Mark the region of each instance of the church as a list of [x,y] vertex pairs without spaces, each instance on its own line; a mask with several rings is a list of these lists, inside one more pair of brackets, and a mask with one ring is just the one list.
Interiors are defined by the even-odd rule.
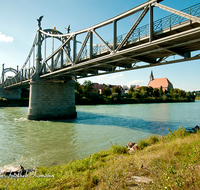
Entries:
[[151,86],[153,88],[157,88],[159,89],[162,85],[163,91],[167,91],[170,92],[170,89],[174,87],[173,86],[171,82],[166,78],[158,78],[154,79],[153,73],[151,70],[150,80],[148,86],[149,87]]

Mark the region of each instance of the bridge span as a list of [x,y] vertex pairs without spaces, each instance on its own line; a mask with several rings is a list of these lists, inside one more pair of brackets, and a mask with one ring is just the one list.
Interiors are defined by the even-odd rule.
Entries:
[[[142,4],[117,16],[98,24],[79,31],[70,33],[70,27],[67,28],[67,33],[63,34],[55,29],[42,29],[41,25],[42,15],[38,20],[38,29],[32,47],[24,64],[14,77],[1,82],[3,90],[13,90],[17,88],[26,87],[30,86],[29,108],[27,118],[39,120],[42,119],[55,119],[72,117],[76,117],[76,113],[73,80],[76,79],[99,75],[162,65],[199,59],[200,55],[197,51],[200,50],[200,4],[196,4],[181,11],[168,7],[160,3],[164,0],[150,0]],[[118,22],[125,18],[140,13],[135,22],[125,34],[119,35],[117,33]],[[112,39],[108,42],[102,37],[98,31],[102,28],[109,25],[112,29]],[[154,21],[153,17],[154,7],[168,11],[171,15]],[[52,37],[52,52],[47,56],[46,40]],[[139,25],[148,13],[148,17],[149,23],[143,26]],[[54,51],[54,38],[60,42],[60,46]],[[179,55],[174,59],[168,60],[169,56]],[[79,36],[82,36],[82,41],[77,40]],[[99,41],[99,43],[94,43],[94,41]]]

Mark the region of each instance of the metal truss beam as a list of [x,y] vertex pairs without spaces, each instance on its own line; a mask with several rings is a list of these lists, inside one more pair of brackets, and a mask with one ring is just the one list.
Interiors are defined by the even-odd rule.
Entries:
[[[98,24],[90,27],[71,34],[79,34],[87,32],[90,30],[94,30],[96,29],[112,23],[116,20],[120,20],[129,16],[133,14],[143,10],[144,8],[145,7],[150,5],[148,4],[151,4],[155,2],[160,2],[164,0],[150,0],[146,2],[123,13],[118,15],[118,16],[112,18]],[[66,35],[62,35],[65,36],[70,34],[64,34]]]
[[153,41],[154,37],[154,33],[153,35],[154,32],[153,29],[154,31],[153,26],[153,7],[150,3],[149,8],[149,42]]
[[183,37],[187,37],[189,35],[195,35],[199,33],[200,29],[200,27],[192,29],[191,29],[189,33],[188,31],[173,35],[174,36],[169,36],[156,40],[152,41],[154,42],[142,44],[135,47],[123,50],[119,52],[119,55],[126,53],[133,52],[134,50],[134,55],[131,56],[132,58],[136,56],[139,56],[144,55],[150,53],[155,53],[155,52],[170,48],[178,47],[182,45],[185,45],[194,43],[200,41],[200,39],[196,39],[185,42],[179,43],[175,43],[174,45],[168,46],[164,48],[160,48],[148,51],[148,52],[137,53],[137,50],[139,50],[143,48],[147,48],[155,45],[156,46],[162,45],[162,43],[164,43],[168,41],[171,41],[183,38]]
[[169,57],[170,56],[167,56],[159,58],[159,61],[158,59],[157,63],[160,63]]
[[[44,68],[45,65],[49,65],[47,63],[48,60],[53,59],[51,58],[57,54],[59,54],[60,50],[63,49],[64,46],[71,40],[72,36],[71,34],[71,36],[67,38],[67,40],[59,47],[61,48],[59,48],[44,60],[40,70],[40,74],[41,73],[43,68]],[[52,70],[50,69],[51,72],[53,69],[52,67]],[[49,69],[49,66],[48,67]]]
[[196,22],[200,23],[200,18],[194,16],[183,12],[181,11],[179,11],[175,9],[169,7],[158,3],[157,2],[153,2],[155,3],[151,4],[157,7],[172,13],[188,19],[193,21]]
[[[109,74],[114,73],[126,71],[139,69],[151,67],[164,65],[168,64],[172,64],[186,61],[190,61],[200,59],[200,55],[198,56],[196,56],[191,58],[181,59],[172,61],[164,62],[165,63],[161,62],[156,64],[152,64],[141,66],[134,65],[130,68],[118,70],[113,71],[109,72]],[[106,74],[106,72],[104,73],[100,73],[96,75],[88,76],[86,77],[91,77],[95,76],[104,75]],[[84,77],[77,77],[78,79],[82,78],[86,78]]]
[[67,50],[66,52],[65,48],[62,48],[64,51],[67,59],[72,66],[73,64],[69,56],[68,55]]
[[76,58],[75,63],[76,64],[80,57],[83,51],[90,36],[90,32],[88,32],[85,38],[80,50]]
[[158,46],[156,47],[161,48],[165,50],[173,55],[178,55],[182,57],[185,57],[184,54],[178,53],[178,52],[173,50],[173,51],[167,48],[160,46]]
[[131,28],[124,38],[123,40],[118,47],[117,46],[116,52],[120,50],[125,44],[126,42],[127,44],[127,41],[136,28],[144,17],[148,11],[149,10],[149,6],[146,6],[140,15]]
[[[189,33],[187,31],[180,34],[174,34],[176,35],[166,37],[161,39],[155,40],[153,42],[145,44],[139,45],[135,47],[127,49],[121,51],[116,54],[112,54],[104,56],[104,60],[106,59],[110,59],[110,58],[114,59],[113,55],[114,56],[124,56],[124,54],[133,52],[134,50],[134,55],[129,56],[134,59],[136,58],[137,60],[137,56],[143,56],[141,55],[151,54],[162,51],[169,48],[173,48],[181,46],[188,44],[191,44],[200,41],[200,39],[196,39],[181,43],[177,43],[173,45],[163,48],[159,48],[143,52],[139,53],[137,53],[137,50],[142,50],[140,49],[147,48],[153,46],[159,45],[163,43],[168,41],[172,41],[180,38],[187,37],[187,36],[192,34],[195,35],[198,33],[199,33],[200,28],[194,28],[196,29],[191,29]],[[62,69],[59,71],[54,71],[52,74],[54,73],[56,75],[60,72],[59,76],[60,75],[67,72],[70,73],[70,70],[74,70],[74,71],[80,67],[85,67],[85,66],[89,67],[91,63],[92,64],[96,63],[95,65],[103,59],[100,57],[95,59],[81,63],[70,68],[66,68]],[[42,76],[40,77],[51,77],[51,75],[50,73]],[[159,65],[157,64],[151,64],[154,65]],[[181,59],[180,61],[182,61]],[[103,64],[102,62],[101,64]],[[140,68],[142,68],[141,66]],[[131,69],[133,69],[132,67]],[[125,70],[127,70],[126,68]],[[105,63],[106,65],[106,62]]]
[[92,30],[92,31],[99,39],[106,47],[110,52],[114,52],[112,50],[107,44],[98,34],[96,31]]
[[[41,34],[41,41],[44,41],[47,37],[58,38],[61,42],[61,46],[46,58],[46,56],[41,59],[42,65],[40,69],[39,77],[45,79],[63,79],[67,76],[75,75],[80,78],[130,70],[161,65],[193,60],[200,59],[200,54],[192,57],[190,53],[200,49],[199,42],[200,44],[200,23],[199,12],[198,12],[200,5],[191,7],[191,14],[176,10],[158,3],[163,0],[150,0],[124,13],[98,24],[76,32],[64,34],[58,32],[53,34],[52,29],[40,30]],[[35,48],[38,43],[36,38],[27,59],[22,68],[12,80],[7,80],[5,84],[6,88],[10,85],[12,86],[25,84],[27,80],[32,79],[34,80],[33,75],[35,72],[34,64],[36,64]],[[139,11],[142,13],[140,15],[127,33],[120,36],[121,44],[118,40],[117,33],[118,31],[117,22]],[[153,25],[153,6],[170,12],[177,15],[172,23],[171,15],[169,19],[161,18],[158,22],[158,28],[154,34],[155,21]],[[113,37],[112,42],[107,42],[102,36],[97,33],[98,29],[109,24],[113,26]],[[149,24],[139,28],[138,26],[148,11],[149,11]],[[76,37],[78,38],[80,34],[84,34],[85,37],[81,43],[82,44],[80,48],[76,46],[77,44]],[[101,44],[93,44],[93,36],[95,35],[99,40]],[[167,61],[167,58],[173,55],[178,55],[175,60]],[[30,60],[33,60],[33,69],[30,70]],[[67,50],[70,47],[72,51]],[[161,22],[161,28],[159,25]],[[89,49],[89,51],[84,51]],[[51,65],[51,60],[53,60]]]

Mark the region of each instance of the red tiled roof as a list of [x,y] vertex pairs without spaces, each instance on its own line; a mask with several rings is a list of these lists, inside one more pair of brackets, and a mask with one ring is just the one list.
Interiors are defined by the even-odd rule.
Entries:
[[137,86],[132,89],[138,89],[142,87],[143,86]]
[[149,82],[148,87],[150,86],[154,88],[160,88],[162,85],[163,88],[167,88],[169,85],[170,84],[172,83],[166,78],[158,78],[156,79],[155,79]]

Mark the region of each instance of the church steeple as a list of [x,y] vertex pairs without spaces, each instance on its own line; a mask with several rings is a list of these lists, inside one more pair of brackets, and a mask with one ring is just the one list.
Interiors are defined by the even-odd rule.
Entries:
[[151,71],[150,80],[150,81],[154,80],[153,71]]

